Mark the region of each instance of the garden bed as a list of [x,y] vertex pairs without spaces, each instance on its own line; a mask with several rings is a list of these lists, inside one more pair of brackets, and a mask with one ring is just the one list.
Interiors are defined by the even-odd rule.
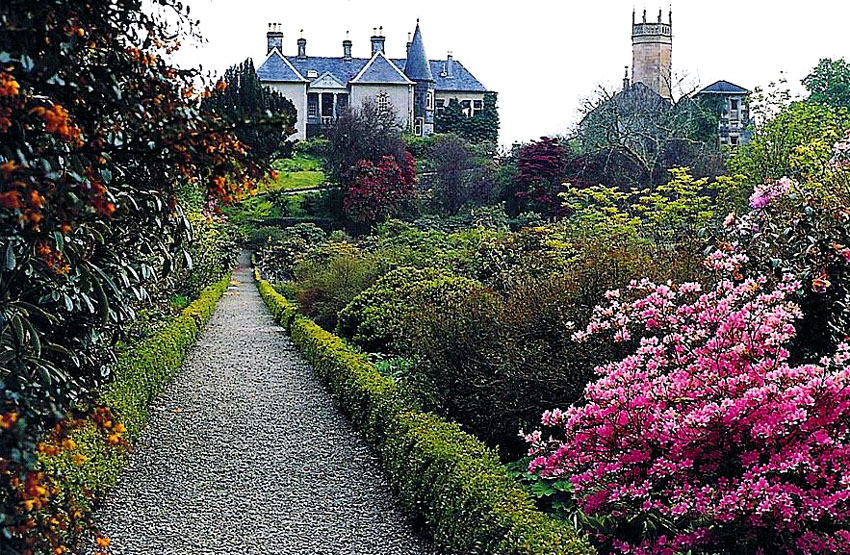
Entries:
[[257,272],[256,276],[260,293],[277,321],[291,336],[294,343],[333,393],[343,411],[376,449],[393,488],[404,506],[426,530],[438,548],[447,553],[484,554],[590,554],[596,552],[575,529],[536,510],[533,500],[504,469],[495,452],[456,425],[431,414],[421,413],[409,406],[397,389],[393,381],[380,375],[366,357],[347,346],[340,338],[322,329],[308,318],[298,315],[296,306],[277,293]]

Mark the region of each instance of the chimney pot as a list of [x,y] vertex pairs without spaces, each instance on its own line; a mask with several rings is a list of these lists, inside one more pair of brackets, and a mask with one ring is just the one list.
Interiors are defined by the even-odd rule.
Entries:
[[346,37],[344,41],[343,40],[344,61],[349,62],[352,60],[352,42],[349,38],[349,33],[350,32],[346,31]]
[[267,33],[267,54],[269,54],[275,49],[282,53],[283,49],[283,35],[280,24],[276,23],[269,23]]
[[374,33],[371,39],[372,47],[372,57],[379,52],[384,53],[385,49],[385,39],[383,36],[383,27],[380,27],[380,35],[377,28],[374,28]]

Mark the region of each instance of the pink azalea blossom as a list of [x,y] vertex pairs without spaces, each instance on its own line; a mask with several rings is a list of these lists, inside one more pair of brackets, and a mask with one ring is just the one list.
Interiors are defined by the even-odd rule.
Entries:
[[[597,368],[601,378],[587,386],[584,404],[544,415],[542,422],[551,438],[543,442],[543,433],[529,435],[530,471],[545,477],[569,477],[579,506],[589,515],[640,516],[653,523],[652,531],[636,535],[621,530],[597,537],[603,550],[632,555],[672,555],[677,553],[804,554],[850,553],[850,347],[845,345],[817,364],[791,365],[786,345],[796,334],[794,323],[802,314],[791,300],[803,285],[790,277],[773,287],[763,278],[740,280],[724,279],[707,291],[692,283],[679,286],[640,281],[596,308],[587,329],[574,335],[578,341],[599,333],[622,338],[631,333],[641,339],[634,352],[622,360]],[[709,257],[708,267],[733,274],[743,255],[732,248]]]

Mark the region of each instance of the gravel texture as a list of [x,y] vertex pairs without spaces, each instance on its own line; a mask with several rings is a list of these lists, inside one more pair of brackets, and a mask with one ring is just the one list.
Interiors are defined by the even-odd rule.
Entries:
[[153,405],[150,425],[140,439],[117,486],[97,515],[101,531],[112,540],[110,550],[117,554],[189,555],[194,554],[433,554],[433,548],[415,532],[398,507],[371,450],[339,412],[329,395],[269,314],[258,293],[244,259],[234,277],[238,283],[229,289],[175,381]]

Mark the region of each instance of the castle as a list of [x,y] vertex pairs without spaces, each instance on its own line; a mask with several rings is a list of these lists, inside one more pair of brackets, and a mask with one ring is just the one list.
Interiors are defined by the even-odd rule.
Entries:
[[[662,98],[672,102],[672,24],[672,8],[668,15],[667,22],[663,21],[663,10],[659,10],[657,22],[647,21],[647,11],[643,11],[642,21],[636,21],[636,11],[632,12],[632,84],[642,83]],[[720,80],[694,94],[694,98],[710,98],[714,100],[719,111],[718,136],[720,143],[734,147],[748,141],[748,128],[750,121],[748,101],[749,90],[729,82]],[[629,80],[627,67],[623,90],[628,90],[631,85]]]
[[257,70],[258,77],[263,84],[277,90],[294,103],[298,113],[297,132],[293,138],[302,139],[317,135],[334,123],[341,112],[348,105],[357,106],[369,99],[380,108],[394,110],[400,126],[420,136],[428,136],[434,132],[434,118],[455,98],[469,118],[483,110],[486,87],[449,53],[445,60],[429,60],[426,54],[421,28],[418,19],[413,35],[408,37],[406,58],[388,58],[385,49],[385,38],[382,27],[373,30],[370,58],[353,57],[353,43],[347,36],[342,43],[342,57],[316,57],[307,55],[307,41],[302,35],[297,41],[296,55],[287,56],[283,52],[283,34],[281,24],[270,22],[267,33],[267,57]]

